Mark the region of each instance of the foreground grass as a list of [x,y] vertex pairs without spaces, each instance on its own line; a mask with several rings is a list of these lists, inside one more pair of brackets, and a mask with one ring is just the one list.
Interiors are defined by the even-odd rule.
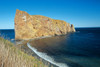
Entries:
[[6,40],[2,38],[0,38],[0,67],[49,67],[47,65],[43,64],[43,62],[39,60],[38,59],[28,55],[23,52],[19,50],[15,47],[14,46],[12,43],[7,40]]

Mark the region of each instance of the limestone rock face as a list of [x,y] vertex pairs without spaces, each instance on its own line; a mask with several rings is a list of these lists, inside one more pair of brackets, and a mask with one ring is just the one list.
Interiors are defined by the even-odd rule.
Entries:
[[29,39],[45,36],[51,36],[58,35],[67,34],[69,32],[75,32],[75,29],[73,25],[71,25],[68,23],[64,21],[60,20],[51,19],[51,18],[39,15],[29,15],[27,12],[21,11],[17,9],[16,11],[15,20],[14,19],[15,25],[15,38],[16,40],[21,39]]

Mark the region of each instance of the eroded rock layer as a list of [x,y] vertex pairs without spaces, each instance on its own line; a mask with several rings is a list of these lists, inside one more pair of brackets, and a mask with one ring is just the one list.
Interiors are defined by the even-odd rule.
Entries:
[[18,39],[29,39],[45,36],[51,36],[58,35],[67,34],[69,32],[75,32],[75,29],[73,25],[71,25],[68,23],[64,21],[60,20],[51,19],[51,18],[39,15],[29,15],[27,12],[21,11],[17,9],[16,11],[15,20],[14,19],[15,23],[15,37],[16,41]]

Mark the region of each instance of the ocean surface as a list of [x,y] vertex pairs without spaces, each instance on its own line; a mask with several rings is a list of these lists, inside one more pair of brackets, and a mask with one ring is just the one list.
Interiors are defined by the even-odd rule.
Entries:
[[[33,40],[29,40],[31,41],[27,43],[27,46],[32,50],[40,57],[59,67],[100,67],[100,28],[76,28],[76,32],[74,33],[70,33],[66,35],[51,37],[44,38]],[[13,29],[11,30],[0,30],[0,36],[4,37],[6,39],[10,40],[11,42],[15,42],[14,38],[15,38],[14,30]]]

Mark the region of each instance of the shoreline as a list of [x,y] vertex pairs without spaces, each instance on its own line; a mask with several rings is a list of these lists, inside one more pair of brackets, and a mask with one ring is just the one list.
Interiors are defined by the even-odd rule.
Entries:
[[31,44],[27,43],[27,46],[38,56],[44,60],[48,62],[57,66],[58,67],[68,67],[67,64],[63,63],[61,63],[54,61],[54,59],[48,55],[46,54],[48,53],[44,53],[39,51],[35,48],[30,45]]
[[[60,63],[53,61],[53,64],[52,61],[51,62],[47,60],[44,59],[44,58],[42,58],[38,55],[33,50],[29,48],[27,44],[29,43],[30,41],[38,40],[38,39],[49,38],[49,37],[55,37],[55,36],[42,36],[42,37],[33,38],[33,39],[25,39],[25,40],[21,40],[19,44],[17,44],[18,45],[21,44],[21,48],[23,50],[23,48],[25,53],[29,54],[29,55],[32,55],[34,57],[34,56],[37,57],[38,59],[42,59],[44,63],[49,63],[50,64],[50,67],[53,66],[53,67],[69,67],[66,64],[63,63]],[[62,35],[56,35],[56,36],[65,36],[65,35],[68,35],[69,33],[66,34],[62,34]],[[26,43],[23,45],[23,42],[25,42],[26,41]],[[71,34],[72,32],[70,32]],[[63,66],[61,66],[62,64]],[[22,47],[24,47],[22,48]],[[25,45],[25,46],[24,46]],[[26,48],[25,48],[26,47]],[[28,48],[27,47],[28,47]],[[26,49],[27,48],[27,49]],[[32,53],[32,54],[31,53]],[[58,66],[59,65],[59,66]]]
[[48,66],[51,67],[59,67],[55,65],[44,59],[39,56],[27,46],[27,43],[33,40],[41,39],[51,37],[53,36],[46,36],[44,37],[40,37],[28,40],[22,40],[21,43],[15,45],[16,47],[22,51],[23,51],[29,55],[30,55],[38,59],[38,60],[42,60],[44,64],[50,65]]

